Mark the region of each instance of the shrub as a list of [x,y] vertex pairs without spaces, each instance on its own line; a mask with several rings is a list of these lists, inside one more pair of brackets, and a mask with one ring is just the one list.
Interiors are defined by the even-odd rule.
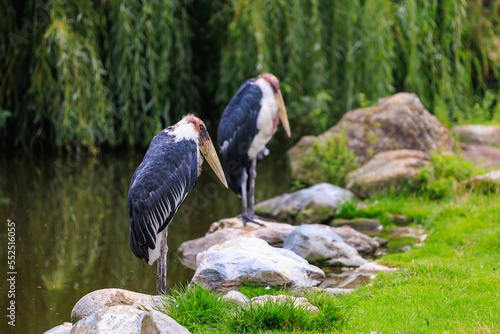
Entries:
[[427,196],[432,199],[440,199],[459,191],[462,187],[461,182],[466,180],[473,176],[485,173],[485,168],[477,167],[474,163],[459,156],[435,153],[431,155],[430,160],[435,169],[425,166],[419,172],[417,185],[415,190],[423,195]]
[[329,137],[322,141],[316,140],[313,146],[309,151],[305,159],[306,167],[310,169],[314,179],[322,179],[334,184],[341,186],[345,186],[345,178],[348,173],[358,167],[358,165],[355,161],[356,157],[354,153],[348,146],[346,135],[346,129],[345,127],[339,132],[333,132]]

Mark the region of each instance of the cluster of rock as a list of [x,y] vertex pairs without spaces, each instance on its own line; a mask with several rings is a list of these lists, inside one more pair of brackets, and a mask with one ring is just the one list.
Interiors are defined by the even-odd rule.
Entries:
[[65,334],[96,333],[190,333],[187,329],[180,325],[170,317],[164,313],[157,310],[164,306],[161,296],[154,296],[121,289],[100,289],[92,292],[84,296],[76,303],[71,313],[71,317],[72,323],[67,322],[51,329],[43,334]]
[[[289,302],[298,307],[303,307],[312,312],[318,312],[304,297],[312,289],[339,296],[353,290],[332,288],[332,280],[325,281],[325,272],[319,268],[344,266],[348,268],[345,275],[341,275],[343,280],[349,281],[354,274],[368,277],[379,271],[393,270],[368,261],[360,255],[374,253],[380,246],[381,241],[361,233],[347,225],[337,226],[341,221],[331,220],[331,225],[315,224],[319,221],[329,223],[326,215],[310,214],[308,224],[298,225],[266,221],[264,227],[249,223],[245,228],[240,218],[229,218],[213,223],[204,237],[184,242],[178,250],[178,256],[183,264],[196,270],[190,285],[198,284],[208,288],[243,307],[250,305],[261,305],[269,302],[280,303]],[[159,309],[164,306],[164,297],[147,295],[119,289],[102,289],[88,294],[75,304],[71,314],[73,324],[65,323],[46,332],[51,334],[116,332],[139,333],[188,333],[188,331]],[[356,197],[348,191],[328,184],[323,184],[310,191],[305,189],[293,194],[284,194],[283,198],[292,200],[295,204],[287,207],[293,211],[304,211],[313,213],[313,208],[319,207],[321,211],[334,213],[344,201],[356,201]],[[243,283],[253,283],[260,286],[280,286],[294,290],[297,297],[283,296],[260,296],[250,300],[236,290]],[[310,194],[317,194],[318,188],[325,190],[322,202]],[[279,214],[278,205],[290,205],[284,201],[274,201],[277,206],[273,212]],[[371,222],[379,230],[380,223]]]
[[[380,245],[377,241],[347,226],[337,227],[316,224],[296,226],[283,223],[267,222],[265,226],[250,225],[244,228],[240,218],[231,218],[214,223],[205,237],[186,242],[178,249],[181,260],[188,265],[192,265],[192,256],[196,258],[196,270],[190,285],[199,284],[223,295],[225,300],[241,304],[243,308],[252,305],[264,305],[269,302],[278,303],[290,303],[314,313],[319,311],[303,297],[279,296],[266,295],[249,299],[237,291],[239,284],[250,283],[266,286],[282,286],[296,291],[296,296],[304,295],[312,289],[321,290],[336,297],[353,291],[349,289],[315,288],[326,278],[323,270],[309,262],[324,266],[335,265],[357,266],[361,272],[368,271],[367,275],[371,275],[375,272],[392,270],[367,261],[360,256],[357,249],[363,252],[372,252]],[[76,303],[71,314],[71,320],[75,324],[65,323],[46,332],[46,334],[91,333],[115,332],[126,333],[190,333],[163,312],[159,311],[164,305],[164,297],[147,295],[119,289],[103,289],[89,293]],[[273,247],[266,240],[283,247]]]
[[[347,175],[345,187],[361,198],[389,191],[397,192],[408,184],[416,184],[420,169],[426,165],[432,171],[433,167],[429,160],[429,154],[436,151],[446,154],[454,154],[454,140],[447,128],[434,116],[427,111],[416,95],[408,93],[400,93],[378,100],[377,106],[349,111],[342,118],[339,123],[319,136],[305,136],[293,147],[288,151],[288,155],[293,179],[299,180],[306,184],[314,184],[326,181],[322,175],[313,171],[306,158],[310,153],[315,141],[325,141],[345,131],[347,146],[354,152],[357,161],[361,166]],[[458,138],[462,156],[483,167],[500,167],[500,126],[463,125],[454,127],[451,132]],[[500,181],[494,173],[478,179],[478,182],[493,181],[498,185]]]
[[[359,267],[351,272],[370,276],[379,271],[390,271],[390,269],[365,260],[360,254],[372,254],[380,246],[380,242],[347,226],[334,227],[315,223],[314,217],[325,221],[325,216],[311,215],[310,224],[297,226],[285,223],[267,222],[262,226],[251,224],[244,227],[240,218],[229,218],[213,223],[205,236],[182,244],[178,252],[181,261],[187,266],[196,270],[190,285],[199,284],[208,288],[221,295],[226,300],[240,304],[244,307],[251,305],[263,305],[269,302],[278,303],[290,303],[314,313],[319,311],[303,297],[312,289],[338,297],[353,290],[331,288],[331,281],[321,288],[317,287],[325,280],[325,272],[318,267],[338,266]],[[103,289],[89,293],[76,303],[71,314],[72,323],[65,323],[46,332],[51,334],[119,332],[128,333],[190,333],[163,312],[159,311],[164,305],[164,297],[147,295],[119,289]],[[254,283],[261,286],[281,286],[294,290],[297,297],[267,295],[249,299],[237,291],[239,285],[244,283]],[[324,184],[319,187],[326,190],[326,194],[336,194],[338,198],[330,198],[327,202],[322,204],[328,212],[334,212],[343,200],[357,200],[348,190],[339,191],[335,186]],[[318,205],[317,201],[298,200],[301,194],[306,196],[318,190],[310,191],[304,190],[299,194],[288,194],[284,197],[293,199],[296,205],[290,208],[297,211],[297,205],[301,205],[303,210],[309,210]]]

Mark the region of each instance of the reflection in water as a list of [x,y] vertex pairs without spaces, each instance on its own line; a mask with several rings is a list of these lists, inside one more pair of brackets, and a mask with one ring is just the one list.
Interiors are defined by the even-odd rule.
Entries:
[[[156,279],[156,265],[150,266],[134,257],[129,247],[128,232],[129,221],[126,200],[130,180],[134,171],[143,158],[142,154],[123,156],[112,154],[103,154],[97,158],[87,158],[74,162],[61,158],[46,160],[29,157],[14,160],[6,159],[0,161],[0,235],[2,242],[6,239],[7,218],[16,222],[16,327],[18,332],[29,333],[40,333],[65,321],[70,321],[70,313],[74,304],[85,294],[100,288],[121,288],[150,294],[155,293]],[[208,167],[204,165],[204,169],[193,192],[188,196],[169,227],[169,246],[167,287],[190,282],[193,272],[182,265],[174,254],[183,241],[203,236],[212,222],[225,217],[230,217],[240,213],[240,200],[230,191],[223,188]],[[256,202],[290,190],[284,158],[274,155],[263,160],[258,169]],[[0,285],[1,307],[4,311],[9,301],[3,278]],[[1,247],[0,252],[0,263],[7,263],[6,247]],[[3,320],[0,324],[0,332],[9,333],[11,329]]]

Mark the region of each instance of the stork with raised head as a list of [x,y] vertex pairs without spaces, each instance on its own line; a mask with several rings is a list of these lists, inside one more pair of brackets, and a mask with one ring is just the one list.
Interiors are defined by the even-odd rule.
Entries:
[[[251,79],[242,84],[224,111],[218,129],[218,140],[220,148],[222,166],[229,186],[236,194],[241,195],[242,201],[242,217],[244,225],[250,222],[263,225],[253,220],[257,217],[254,211],[256,167],[258,161],[269,153],[265,145],[267,144],[277,130],[280,119],[286,132],[290,138],[290,129],[286,110],[280,90],[279,81],[274,75],[267,73]],[[249,208],[247,212],[247,191],[250,197]]]
[[192,115],[186,115],[176,124],[163,130],[153,138],[141,164],[137,168],[132,178],[128,195],[128,210],[130,218],[130,225],[129,229],[130,245],[135,256],[145,260],[150,266],[158,260],[157,277],[157,294],[166,293],[166,287],[167,227],[186,197],[193,189],[200,174],[204,157],[223,184],[227,187],[227,183],[216,152],[204,123],[198,118]]

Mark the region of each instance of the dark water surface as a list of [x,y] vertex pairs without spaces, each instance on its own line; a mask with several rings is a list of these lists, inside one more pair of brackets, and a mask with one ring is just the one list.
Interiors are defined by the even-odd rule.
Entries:
[[[119,288],[152,294],[156,291],[156,264],[150,267],[134,256],[129,248],[128,229],[129,221],[126,201],[130,180],[135,169],[142,160],[142,153],[123,155],[104,153],[97,157],[82,158],[77,161],[63,158],[43,159],[28,157],[12,159],[0,159],[0,260],[2,271],[0,285],[1,307],[0,333],[41,333],[70,319],[70,313],[75,303],[84,295],[97,289],[108,288]],[[203,172],[194,190],[187,198],[169,227],[168,279],[167,287],[188,283],[194,272],[181,264],[175,254],[180,244],[185,241],[203,236],[213,221],[237,215],[240,211],[240,200],[231,191],[224,189],[205,162]],[[256,202],[263,200],[290,190],[289,176],[284,155],[271,154],[259,164],[256,185]],[[10,284],[7,280],[7,219],[15,222],[15,248],[16,252],[15,275],[15,298],[8,298]],[[8,325],[7,308],[11,300],[15,300],[15,329]]]

